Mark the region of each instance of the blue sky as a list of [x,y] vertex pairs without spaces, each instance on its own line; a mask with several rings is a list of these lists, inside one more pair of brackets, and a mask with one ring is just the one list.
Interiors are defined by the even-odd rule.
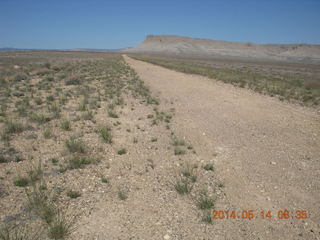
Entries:
[[143,41],[147,34],[158,34],[175,35],[222,40],[261,43],[307,43],[320,44],[320,0],[201,0],[69,0],[0,0],[0,47],[35,48],[65,49],[70,48],[120,48],[134,46]]

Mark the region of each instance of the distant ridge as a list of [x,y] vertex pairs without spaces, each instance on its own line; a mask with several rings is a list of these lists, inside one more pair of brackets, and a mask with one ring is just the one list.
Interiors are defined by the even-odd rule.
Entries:
[[206,57],[225,56],[247,58],[272,59],[282,60],[303,61],[311,61],[320,62],[320,45],[300,44],[256,44],[248,42],[246,43],[222,41],[187,37],[168,35],[148,35],[146,39],[140,44],[134,48],[125,50],[127,53],[151,53],[169,55],[200,56]]
[[117,52],[125,50],[130,48],[112,49],[95,49],[85,48],[67,49],[32,49],[14,48],[7,47],[5,48],[0,48],[0,51],[79,51],[96,52]]
[[0,51],[30,51],[35,49],[24,49],[20,48],[22,49],[16,48],[7,47],[3,48],[0,48]]
[[96,52],[117,52],[122,51],[126,49],[131,49],[129,48],[112,49],[93,49],[87,48],[89,49],[85,48],[79,48],[75,49],[69,49],[66,51],[81,51]]

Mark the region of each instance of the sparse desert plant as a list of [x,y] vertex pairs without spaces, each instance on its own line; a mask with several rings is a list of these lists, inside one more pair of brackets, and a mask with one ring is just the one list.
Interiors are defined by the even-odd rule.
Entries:
[[44,63],[43,66],[48,69],[52,68],[51,67],[51,64],[49,63]]
[[118,196],[120,200],[126,200],[128,198],[128,194],[127,191],[123,190],[119,190],[118,192]]
[[4,103],[3,102],[0,106],[0,116],[4,117],[8,114],[6,112],[7,110],[7,105]]
[[7,163],[9,161],[5,156],[1,155],[0,156],[0,163]]
[[195,166],[188,165],[182,169],[181,172],[180,178],[176,181],[175,188],[178,193],[183,195],[184,194],[188,194],[192,190],[193,186],[197,179],[197,176],[195,172]]
[[185,140],[181,139],[179,139],[176,137],[174,137],[173,141],[173,145],[176,146],[185,146],[186,144]]
[[101,127],[99,130],[100,135],[105,143],[111,144],[112,142],[111,128],[108,126],[104,126],[105,127]]
[[50,76],[48,76],[44,78],[44,81],[51,82],[55,81],[54,80],[54,78]]
[[51,96],[47,96],[46,99],[47,102],[53,102],[55,100],[54,96],[50,95]]
[[114,111],[112,110],[108,110],[108,116],[112,118],[119,118],[118,114]]
[[209,209],[213,208],[215,203],[215,199],[213,197],[209,197],[207,191],[201,191],[197,200],[197,204],[198,208],[202,210]]
[[33,184],[39,180],[41,179],[43,171],[42,169],[41,162],[39,162],[39,163],[36,167],[35,165],[31,166],[31,167],[28,172],[28,175],[29,181],[32,185]]
[[203,168],[207,171],[214,171],[214,165],[211,163],[204,165],[204,167]]
[[49,139],[53,137],[53,134],[51,128],[46,128],[43,133],[44,138]]
[[48,238],[56,240],[65,239],[72,233],[73,229],[72,224],[73,226],[73,222],[71,220],[67,220],[65,217],[61,216],[57,217],[56,217],[53,222],[50,223],[48,227]]
[[61,105],[65,105],[67,103],[68,99],[68,97],[66,96],[62,96],[61,98],[60,96],[59,102]]
[[67,171],[68,169],[68,167],[61,165],[60,164],[60,168],[58,170],[59,173],[63,173]]
[[65,144],[67,149],[70,151],[68,152],[75,153],[82,153],[82,154],[86,152],[84,144],[81,140],[77,140],[76,138],[72,137],[68,140],[67,140]]
[[94,116],[92,111],[87,110],[86,112],[82,114],[82,119],[85,120],[92,120]]
[[14,185],[17,186],[21,187],[25,187],[29,185],[29,179],[27,177],[17,176],[15,180],[14,181]]
[[124,99],[122,97],[118,97],[115,101],[115,104],[118,105],[123,105],[124,103]]
[[54,202],[56,197],[50,192],[45,188],[41,187],[44,185],[33,185],[32,189],[27,191],[26,192],[28,198],[28,202],[29,208],[35,212],[45,224],[48,234],[49,239],[64,239],[73,231],[72,227],[73,225],[73,221],[67,219],[59,210]]
[[70,85],[80,85],[81,83],[80,79],[77,77],[72,77],[70,78],[65,81],[65,85],[69,86]]
[[182,195],[189,194],[191,191],[193,187],[192,183],[187,179],[185,178],[184,178],[177,180],[177,181],[174,187],[175,187],[176,191],[180,194]]
[[[27,114],[28,108],[29,110],[31,106],[30,102],[30,98],[26,96],[24,97],[21,96],[24,94],[20,94],[19,98],[21,98],[21,100],[18,100],[15,104],[16,110],[19,114],[21,116],[26,116]],[[16,91],[14,94],[18,94]]]
[[117,153],[120,155],[126,154],[127,152],[128,151],[124,148],[120,148],[122,149],[119,149]]
[[6,142],[9,143],[10,139],[10,134],[8,134],[6,130],[2,130],[4,131],[1,131],[1,139]]
[[16,82],[19,82],[27,79],[28,78],[27,75],[23,74],[19,74],[15,76],[13,80]]
[[61,122],[61,128],[66,131],[70,131],[71,129],[71,122],[67,119],[63,119]]
[[32,113],[31,112],[29,116],[30,120],[31,120],[40,124],[43,124],[48,122],[51,121],[51,117],[46,115],[42,113],[36,114],[38,113],[33,112]]
[[105,183],[109,183],[109,179],[105,177],[101,177],[101,182]]
[[158,99],[154,97],[148,96],[147,99],[147,104],[152,104],[159,105],[160,103],[159,99]]
[[75,156],[71,158],[68,161],[68,168],[71,169],[75,169],[84,168],[84,166],[92,163],[92,160],[89,158],[81,156]]
[[77,191],[75,191],[71,190],[67,192],[67,196],[71,198],[77,198],[81,196],[81,194]]
[[88,110],[87,106],[88,102],[87,98],[85,98],[79,103],[78,110],[80,111],[84,111]]
[[118,126],[122,124],[120,123],[122,122],[118,121],[114,123],[114,126]]
[[50,159],[53,165],[57,165],[59,161],[57,158],[52,158]]
[[35,182],[41,179],[42,173],[41,163],[39,163],[38,166],[34,166],[34,165],[29,169],[27,173],[28,175],[27,177],[21,176],[19,175],[15,178],[14,183],[15,186],[24,187],[28,186],[30,184],[35,184]]
[[47,186],[43,184],[41,185],[39,185],[39,190],[42,191],[48,190]]
[[29,227],[22,225],[18,225],[8,226],[4,225],[6,226],[0,227],[0,240],[40,240],[41,234],[42,236],[42,231],[43,231],[41,227],[37,227],[37,229],[30,229]]
[[23,132],[25,128],[25,126],[21,123],[17,121],[15,121],[11,119],[12,120],[7,120],[5,123],[5,128],[4,132],[7,134],[15,134]]
[[197,175],[196,175],[194,167],[193,167],[189,165],[187,165],[181,172],[183,176],[184,177],[188,179],[193,183],[196,182],[197,178]]
[[58,103],[53,103],[53,104],[49,106],[49,111],[52,112],[52,118],[55,119],[59,119],[61,115],[60,116],[61,110],[61,109]]
[[177,155],[181,155],[185,154],[185,150],[180,147],[175,147],[174,150],[174,154]]
[[202,217],[202,221],[206,223],[211,224],[213,223],[211,211],[209,210],[205,210],[207,211],[203,211]]
[[50,73],[50,70],[49,69],[45,67],[40,67],[42,68],[38,68],[35,73],[36,75],[43,76]]
[[35,185],[36,186],[33,186],[32,190],[26,192],[28,198],[28,202],[29,208],[33,210],[45,223],[50,224],[54,219],[57,212],[57,211],[52,199],[50,199],[50,195],[49,194],[46,190],[42,190],[40,187]]
[[90,109],[96,109],[101,107],[100,103],[96,102],[98,101],[94,99],[95,100],[91,100],[89,103],[89,105]]
[[113,103],[109,104],[108,103],[107,108],[110,110],[114,110],[115,108],[115,104]]
[[8,84],[6,80],[5,79],[1,77],[0,79],[0,83],[2,86],[6,86]]
[[153,160],[151,159],[147,159],[149,167],[150,166],[153,170],[155,167],[155,165]]
[[37,97],[34,101],[37,105],[41,105],[42,103],[42,99],[39,97]]
[[15,156],[14,160],[15,162],[19,162],[23,161],[23,158],[21,156],[17,155],[18,156]]

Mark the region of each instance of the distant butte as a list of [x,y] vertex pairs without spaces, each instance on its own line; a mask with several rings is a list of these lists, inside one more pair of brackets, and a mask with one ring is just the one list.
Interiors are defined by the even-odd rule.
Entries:
[[136,47],[124,50],[129,53],[148,53],[168,55],[177,55],[195,57],[230,57],[251,58],[275,60],[304,61],[320,63],[320,45],[300,44],[257,44],[248,42],[246,43],[204,39],[178,36],[164,35],[148,35],[146,39]]

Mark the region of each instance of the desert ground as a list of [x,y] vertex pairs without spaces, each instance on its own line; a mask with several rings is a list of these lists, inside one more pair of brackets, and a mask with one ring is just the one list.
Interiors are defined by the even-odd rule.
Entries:
[[[114,53],[64,52],[0,52],[0,125],[1,133],[0,152],[0,214],[1,224],[0,239],[125,239],[320,239],[319,192],[320,180],[320,128],[318,104],[318,68],[313,64],[289,63],[284,66],[261,63],[248,63],[241,60],[241,67],[258,68],[259,72],[269,72],[281,75],[285,71],[286,77],[275,80],[273,76],[264,80],[274,84],[278,88],[280,80],[289,81],[291,93],[297,93],[293,99],[285,90],[287,85],[281,85],[281,91],[271,93],[267,88],[255,88],[254,82],[226,81],[235,72],[227,70],[218,79],[204,71],[202,75],[177,69],[180,65],[162,67],[151,63],[151,57]],[[220,59],[210,63],[215,69],[236,68],[240,66],[237,62],[224,61]],[[286,76],[299,74],[308,80],[297,85],[291,84],[295,79]]]
[[175,118],[180,134],[196,142],[199,149],[199,154],[205,159],[211,159],[215,166],[215,175],[225,186],[215,207],[220,210],[230,210],[235,209],[270,210],[275,213],[282,209],[310,209],[310,218],[306,221],[288,220],[270,220],[253,219],[248,221],[224,219],[215,221],[215,232],[212,239],[254,239],[319,239],[319,233],[319,160],[319,132],[320,128],[319,117],[317,111],[282,102],[277,99],[261,95],[247,89],[238,88],[203,77],[176,72],[143,62],[125,58],[129,64],[148,85],[168,102],[174,102],[176,106],[176,113]]

